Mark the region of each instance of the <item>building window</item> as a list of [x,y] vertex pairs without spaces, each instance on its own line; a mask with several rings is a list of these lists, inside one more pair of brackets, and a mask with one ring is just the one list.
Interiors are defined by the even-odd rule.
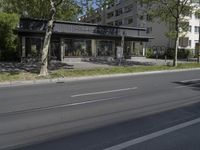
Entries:
[[134,23],[133,22],[133,18],[129,18],[128,20],[128,24]]
[[197,26],[195,26],[195,33],[199,33],[199,27]]
[[114,12],[111,12],[107,14],[107,17],[108,19],[113,17],[114,16]]
[[115,25],[118,26],[122,25],[122,20],[117,20],[116,22],[115,20]]
[[189,38],[187,37],[180,37],[179,42],[179,46],[183,47],[187,47],[189,44]]
[[112,56],[114,54],[113,51],[113,41],[109,41],[99,40],[97,42],[97,56]]
[[85,56],[92,56],[91,44],[91,40],[79,39],[65,39],[64,46],[65,54],[66,58],[68,56],[76,57]]
[[140,20],[144,20],[144,16],[142,14],[140,17]]
[[122,14],[123,12],[122,8],[121,8],[117,10],[116,11],[115,15],[118,16]]
[[109,25],[113,26],[113,22],[109,22],[109,23],[106,24]]
[[131,17],[126,18],[124,20],[124,24],[129,25],[127,24],[132,24],[133,22],[133,18]]
[[148,27],[147,30],[147,34],[151,33],[152,31],[152,27]]
[[39,38],[29,37],[31,38],[26,38],[26,56],[28,57],[37,58],[37,57],[39,58],[41,54],[41,52],[43,45],[42,47],[43,41],[43,39]]
[[132,11],[133,9],[133,5],[129,5],[125,7],[124,8],[124,13],[127,13]]

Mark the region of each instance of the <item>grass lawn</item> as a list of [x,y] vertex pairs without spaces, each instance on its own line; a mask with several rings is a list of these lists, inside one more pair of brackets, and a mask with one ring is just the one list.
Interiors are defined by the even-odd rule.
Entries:
[[47,77],[38,77],[38,74],[34,73],[24,72],[6,72],[0,73],[0,82],[12,81],[25,80],[29,80],[46,79],[64,77],[72,77],[89,76],[102,75],[109,74],[128,73],[133,73],[151,71],[168,70],[183,69],[196,68],[200,68],[200,64],[194,63],[188,63],[186,64],[178,64],[178,66],[177,67],[163,66],[143,66],[125,67],[115,67],[105,68],[87,69],[69,69],[65,70],[63,69],[50,72],[50,75]]

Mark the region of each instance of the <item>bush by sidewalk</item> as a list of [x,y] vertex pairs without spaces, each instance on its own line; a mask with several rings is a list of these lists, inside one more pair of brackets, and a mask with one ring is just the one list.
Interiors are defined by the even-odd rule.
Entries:
[[[148,48],[146,51],[146,57],[148,58],[152,58],[165,59],[165,57],[168,59],[173,59],[174,57],[174,49],[172,48],[168,48],[164,51],[159,51],[159,50],[157,51],[151,48]],[[183,59],[194,58],[195,56],[195,54],[194,54],[192,49],[179,49],[178,52],[178,59]]]

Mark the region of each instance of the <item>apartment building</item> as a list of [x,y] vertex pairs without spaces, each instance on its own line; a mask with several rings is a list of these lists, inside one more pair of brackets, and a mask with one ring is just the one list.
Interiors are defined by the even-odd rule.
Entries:
[[[146,42],[146,47],[173,47],[174,43],[175,42],[166,37],[166,33],[170,30],[169,26],[165,23],[160,21],[156,21],[152,22],[151,18],[148,17],[145,12],[147,10],[147,6],[146,5],[135,0],[115,0],[115,4],[110,6],[108,6],[105,8],[99,8],[93,13],[95,14],[82,16],[82,17],[78,19],[83,22],[102,24],[106,25],[125,26],[145,28],[147,29],[147,35],[150,37],[154,37],[147,44]],[[199,34],[199,25],[200,20],[197,15],[193,14],[192,14],[187,18],[189,26],[189,30],[186,34],[185,32],[180,39],[179,46],[179,48],[190,49],[195,49],[195,46],[197,42],[198,44]],[[94,17],[98,14],[98,18]]]

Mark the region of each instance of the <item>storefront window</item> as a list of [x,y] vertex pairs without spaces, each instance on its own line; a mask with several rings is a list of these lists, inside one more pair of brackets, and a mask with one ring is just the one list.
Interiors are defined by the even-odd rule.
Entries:
[[60,45],[60,39],[52,39],[51,42],[49,55],[51,55],[49,57],[51,58],[49,59],[56,60],[60,59],[60,48],[61,50]]
[[97,41],[97,55],[100,56],[113,56],[114,55],[113,48],[113,41]]
[[135,42],[134,44],[133,53],[132,51],[133,56],[143,56],[143,43],[141,42]]
[[65,52],[65,56],[72,56],[76,57],[85,56],[90,56],[92,55],[91,46],[91,40],[77,39],[66,39],[65,42],[64,46]]
[[44,41],[40,38],[26,38],[26,53],[27,51],[26,56],[28,57],[37,58],[35,57],[40,57],[42,48],[42,41]]

